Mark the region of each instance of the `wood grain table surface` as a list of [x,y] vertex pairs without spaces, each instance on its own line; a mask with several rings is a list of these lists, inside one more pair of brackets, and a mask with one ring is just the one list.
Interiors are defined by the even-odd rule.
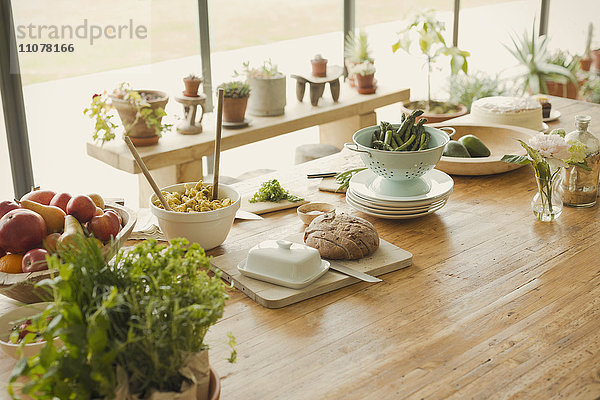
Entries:
[[[338,171],[361,163],[356,155],[345,152],[273,174],[292,192],[336,205],[338,211],[362,216],[374,224],[382,238],[413,253],[413,266],[381,276],[383,283],[360,283],[280,309],[264,309],[241,293],[231,288],[224,318],[212,327],[207,337],[212,364],[222,377],[222,399],[500,399],[513,398],[536,399],[562,398],[575,399],[597,399],[600,393],[600,206],[584,209],[565,208],[558,221],[547,223],[536,221],[529,204],[536,191],[533,172],[529,166],[504,174],[475,177],[454,176],[455,186],[447,205],[436,213],[414,220],[387,220],[370,217],[346,206],[343,195],[316,191],[319,183],[307,180],[306,173]],[[304,226],[291,209],[266,215],[265,221],[237,221],[224,245],[209,253],[213,256],[250,247],[263,239],[283,237],[303,231]],[[560,120],[549,125],[572,130],[575,114],[585,113],[592,116],[591,131],[600,136],[600,106],[551,97],[553,107],[562,113]],[[228,364],[227,332],[237,337],[238,362]],[[5,382],[13,363],[6,356],[0,358],[0,378]],[[241,191],[255,190],[266,177],[262,177],[237,184]],[[17,303],[1,297],[0,310],[12,308]]]

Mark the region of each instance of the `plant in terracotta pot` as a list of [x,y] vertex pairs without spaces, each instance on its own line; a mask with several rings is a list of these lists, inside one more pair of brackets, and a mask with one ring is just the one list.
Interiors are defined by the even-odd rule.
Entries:
[[582,94],[584,99],[589,102],[600,104],[600,77],[596,76],[591,76],[582,86]]
[[358,92],[361,94],[370,94],[375,93],[376,89],[374,82],[374,75],[376,71],[374,64],[367,60],[352,67],[352,71],[355,75],[355,80],[356,78]]
[[185,88],[183,95],[189,97],[199,97],[198,90],[199,86],[203,80],[201,77],[194,74],[190,74],[183,79]]
[[555,81],[560,78],[577,86],[577,80],[571,71],[563,66],[554,64],[547,61],[551,58],[547,50],[548,38],[545,36],[538,36],[535,32],[535,19],[530,37],[526,30],[521,37],[512,37],[513,47],[504,46],[515,58],[518,62],[516,68],[516,75],[510,79],[518,81],[523,93],[536,94],[548,94],[548,87],[547,82],[551,81]]
[[244,122],[246,109],[251,90],[249,84],[241,81],[233,81],[224,83],[223,83],[217,87],[224,90],[223,97],[224,95],[223,106],[223,119],[225,122],[236,123],[240,123]]
[[345,64],[348,71],[348,78],[350,86],[354,87],[356,84],[355,76],[352,72],[352,68],[356,65],[368,61],[374,64],[374,59],[371,57],[367,33],[361,30],[357,35],[353,32],[348,33],[345,39],[344,52]]
[[124,134],[130,137],[135,146],[141,146],[155,144],[163,133],[170,130],[172,125],[162,123],[162,118],[166,115],[164,108],[168,101],[168,96],[165,92],[154,90],[133,90],[128,83],[123,83],[110,94],[95,94],[89,107],[84,109],[84,114],[94,121],[93,139],[105,143],[115,138],[118,126],[113,120],[112,110],[116,109],[123,125]]
[[404,104],[406,111],[410,112],[415,109],[422,109],[425,113],[419,118],[426,118],[430,123],[439,122],[466,114],[466,106],[443,101],[433,101],[431,95],[431,78],[434,64],[441,55],[450,57],[450,65],[452,74],[458,74],[461,70],[466,74],[468,70],[467,57],[471,54],[456,47],[449,47],[444,38],[445,24],[435,18],[433,10],[428,10],[416,14],[409,25],[399,32],[397,42],[392,45],[393,53],[401,49],[410,54],[412,43],[419,43],[416,51],[426,58],[427,74],[427,101],[414,101]]
[[590,71],[592,61],[591,54],[591,50],[593,34],[593,24],[590,22],[588,26],[588,29],[586,37],[586,42],[584,52],[582,57],[580,61],[581,70],[586,71]]
[[576,83],[569,81],[569,79],[563,76],[559,75],[550,74],[546,82],[547,90],[549,95],[564,97],[572,99],[576,99],[578,97],[579,85],[579,81],[577,81],[577,74],[580,70],[580,58],[577,56],[572,56],[566,51],[560,50],[556,50],[547,57],[546,61],[551,64],[563,67],[569,71],[576,79]]
[[327,66],[328,60],[323,58],[321,54],[316,54],[314,58],[311,61],[312,71],[312,75],[316,77],[325,77],[327,74]]
[[252,95],[248,100],[248,112],[253,115],[260,116],[275,116],[284,114],[286,102],[286,78],[284,74],[279,71],[277,65],[272,63],[271,59],[267,59],[260,67],[251,67],[249,62],[244,62],[242,73],[234,71],[234,77],[245,76],[250,88]]
[[[182,239],[171,240],[170,245],[160,245],[154,240],[143,242],[126,252],[121,251],[108,263],[93,239],[78,236],[77,246],[59,248],[58,254],[49,258],[50,265],[59,271],[58,276],[43,282],[43,286],[52,292],[55,300],[40,314],[34,318],[33,333],[23,341],[30,342],[37,333],[47,341],[40,353],[20,360],[13,369],[8,391],[15,399],[18,391],[35,399],[134,399],[178,398],[183,399],[214,399],[218,385],[218,376],[210,369],[206,349],[205,336],[209,328],[221,318],[227,296],[219,271],[213,270],[203,249]],[[234,362],[234,351],[230,361]]]

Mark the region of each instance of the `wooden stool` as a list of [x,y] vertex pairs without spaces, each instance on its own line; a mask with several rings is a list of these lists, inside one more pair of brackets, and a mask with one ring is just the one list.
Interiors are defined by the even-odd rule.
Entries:
[[318,143],[314,144],[305,144],[300,146],[296,148],[295,155],[295,164],[299,164],[310,161],[327,156],[340,152],[340,149],[332,145],[328,144],[323,144]]
[[305,91],[306,83],[309,83],[310,91],[310,101],[313,106],[317,106],[319,98],[321,98],[324,92],[326,83],[329,83],[330,89],[334,102],[338,101],[340,93],[340,84],[339,79],[343,73],[343,68],[339,66],[331,66],[327,68],[327,75],[324,77],[316,77],[311,74],[297,75],[289,75],[293,78],[297,80],[296,87],[296,97],[302,103]]

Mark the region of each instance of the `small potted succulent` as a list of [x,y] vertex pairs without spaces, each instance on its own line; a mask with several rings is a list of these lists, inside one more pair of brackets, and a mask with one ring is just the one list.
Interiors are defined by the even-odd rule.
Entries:
[[277,65],[272,63],[270,58],[259,67],[250,67],[250,62],[244,62],[242,73],[234,71],[234,77],[245,76],[250,88],[252,95],[248,100],[248,111],[251,115],[262,116],[275,116],[284,114],[286,102],[286,76],[278,70]]
[[[579,83],[576,79],[575,82],[570,81],[568,77],[550,74],[546,80],[547,94],[555,96],[564,97],[572,99],[577,99],[579,90]],[[567,51],[557,50],[547,57],[546,61],[550,64],[562,67],[568,70],[575,79],[580,68],[580,58],[577,56],[572,56]]]
[[203,80],[201,77],[194,74],[190,74],[183,79],[185,88],[183,95],[189,97],[199,97],[198,90],[199,86]]
[[371,57],[367,33],[361,30],[357,35],[353,32],[348,33],[345,39],[344,52],[345,64],[348,71],[348,78],[350,86],[356,86],[356,81],[355,76],[352,70],[355,65],[368,61],[373,64],[375,60]]
[[233,81],[229,82],[223,83],[217,87],[224,90],[223,97],[224,95],[223,108],[223,119],[225,122],[236,123],[243,123],[245,119],[245,113],[251,90],[249,84],[241,81]]
[[[107,262],[93,238],[78,237],[74,246],[59,248],[58,255],[49,256],[50,266],[58,271],[57,276],[40,284],[52,293],[54,300],[44,311],[33,318],[32,333],[24,338],[24,345],[39,335],[46,341],[40,353],[20,360],[12,370],[8,390],[13,399],[23,393],[33,399],[188,399],[217,399],[220,388],[218,375],[210,368],[205,340],[208,329],[222,317],[227,296],[224,283],[220,280],[220,272],[211,267],[209,258],[198,244],[190,244],[184,239],[173,239],[168,246],[148,239],[128,251],[121,251]],[[230,334],[229,341],[232,351],[229,361],[236,362],[235,340]]]
[[118,126],[113,120],[112,110],[116,109],[123,124],[124,134],[130,137],[134,145],[141,146],[156,144],[164,131],[170,131],[172,124],[162,124],[162,118],[166,115],[164,108],[168,101],[168,95],[164,92],[156,90],[133,90],[128,83],[123,83],[110,94],[95,94],[89,107],[84,109],[84,113],[95,122],[94,126],[93,139],[105,143],[115,138]]
[[415,42],[419,44],[417,51],[426,58],[427,72],[427,100],[413,101],[404,104],[404,112],[410,114],[413,110],[420,109],[425,111],[418,119],[425,118],[431,123],[440,122],[466,114],[467,110],[464,105],[443,101],[433,101],[431,94],[431,76],[434,64],[441,55],[450,56],[450,65],[453,76],[461,71],[466,74],[468,69],[467,58],[470,54],[456,47],[448,47],[442,34],[445,30],[445,24],[435,18],[433,9],[416,14],[410,24],[398,33],[399,37],[396,43],[392,45],[392,51],[395,52],[401,49],[410,54],[411,48],[411,43]]
[[353,66],[351,71],[355,74],[357,85],[358,92],[361,94],[370,94],[375,93],[376,88],[374,82],[374,75],[376,71],[374,64],[367,60],[354,66]]
[[312,75],[316,77],[325,77],[327,74],[327,66],[328,60],[323,58],[321,54],[316,54],[314,58],[311,61],[312,71]]

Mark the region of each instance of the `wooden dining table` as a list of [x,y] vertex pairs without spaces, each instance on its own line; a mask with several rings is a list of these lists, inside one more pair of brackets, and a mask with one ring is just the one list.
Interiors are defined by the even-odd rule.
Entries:
[[[453,176],[455,186],[446,206],[436,212],[417,219],[389,220],[367,216],[345,204],[345,195],[318,191],[318,182],[305,178],[307,173],[339,171],[362,164],[355,153],[345,152],[237,184],[241,192],[253,191],[267,178],[276,177],[286,188],[311,200],[332,203],[338,211],[365,218],[374,224],[381,238],[413,254],[412,266],[380,276],[382,283],[361,282],[278,309],[263,308],[237,289],[230,288],[224,316],[207,334],[211,363],[221,377],[221,399],[547,399],[551,398],[592,399],[600,398],[600,208],[564,208],[561,216],[553,222],[538,222],[529,205],[537,189],[530,165],[504,174],[481,176]],[[208,254],[215,256],[249,248],[265,239],[282,238],[306,229],[293,209],[266,214],[263,221],[236,221],[225,243]],[[562,112],[559,120],[548,125],[573,130],[575,114],[592,115],[591,131],[600,136],[600,106],[566,99],[550,98],[554,108]],[[0,378],[5,382],[14,362],[5,356],[0,356]],[[229,364],[228,332],[236,336],[237,363]],[[1,297],[0,311],[17,306],[16,302]]]

